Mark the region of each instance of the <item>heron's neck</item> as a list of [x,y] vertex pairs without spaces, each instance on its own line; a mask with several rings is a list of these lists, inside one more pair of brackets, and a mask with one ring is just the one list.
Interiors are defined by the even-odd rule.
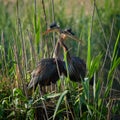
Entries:
[[69,61],[71,59],[70,54],[67,47],[64,43],[62,39],[61,41],[60,41],[64,51],[66,54],[67,60]]
[[56,44],[55,49],[53,54],[53,58],[61,58],[60,51],[60,46],[59,39]]

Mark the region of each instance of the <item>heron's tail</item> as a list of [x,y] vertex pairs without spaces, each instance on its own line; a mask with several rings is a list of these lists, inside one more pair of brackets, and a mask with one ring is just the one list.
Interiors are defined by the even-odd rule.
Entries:
[[28,91],[30,89],[34,89],[35,90],[37,86],[38,82],[38,77],[33,77],[28,85],[27,89],[28,87]]

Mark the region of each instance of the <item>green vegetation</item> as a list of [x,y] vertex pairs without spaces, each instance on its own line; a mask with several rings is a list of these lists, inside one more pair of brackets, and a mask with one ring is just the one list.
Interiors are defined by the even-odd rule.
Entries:
[[[53,5],[52,0],[48,1],[48,0],[42,2],[34,0],[21,0],[13,1],[9,2],[9,0],[4,1],[0,0],[0,69],[0,119],[6,120],[11,119],[22,120],[33,120],[39,116],[40,119],[44,119],[46,115],[46,119],[55,120],[66,120],[70,119],[75,120],[93,120],[120,119],[120,8],[119,10],[120,1],[114,0],[96,1],[94,0],[90,2],[91,4],[86,7],[80,5],[80,0],[76,1],[72,3],[68,1],[56,0]],[[39,88],[34,93],[30,94],[27,90],[27,86],[30,80],[31,71],[35,68],[37,62],[42,58],[47,58],[52,56],[54,47],[56,40],[55,34],[50,34],[46,36],[42,36],[42,34],[46,29],[53,21],[57,21],[62,28],[71,27],[77,36],[84,41],[84,45],[81,45],[71,40],[67,40],[65,43],[70,49],[70,53],[75,56],[78,56],[86,61],[87,67],[87,73],[85,82],[82,81],[81,84],[72,82],[67,78],[63,77],[58,81],[56,86],[50,87],[47,87],[46,93],[42,96],[39,95]],[[94,82],[93,86],[89,86],[89,82],[93,76]],[[48,89],[52,87],[52,91]]]

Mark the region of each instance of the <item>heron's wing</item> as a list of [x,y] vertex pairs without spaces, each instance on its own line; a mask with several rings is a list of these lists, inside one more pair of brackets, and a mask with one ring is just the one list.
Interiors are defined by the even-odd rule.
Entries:
[[74,60],[73,65],[75,69],[76,77],[80,79],[85,77],[86,71],[86,66],[85,62],[81,59],[77,57],[73,57],[73,62]]
[[61,76],[61,72],[62,73],[64,68],[63,63],[61,60],[56,60],[53,58],[50,59],[46,59],[44,63],[45,66],[43,71],[41,71],[41,77],[40,75],[41,79],[40,77],[41,81],[42,79],[41,84],[45,85],[49,85],[52,81],[53,82],[55,83],[59,78],[59,72]]
[[[35,87],[35,89],[38,83],[39,83],[43,85],[49,85],[51,81],[52,77],[53,79],[57,79],[56,75],[57,73],[57,69],[56,64],[54,60],[55,59],[42,59],[39,63],[35,70],[33,71],[31,77],[32,77],[30,82],[28,86],[28,89]],[[55,74],[55,78],[54,76]]]
[[33,89],[35,90],[38,83],[40,79],[41,72],[44,71],[44,65],[42,68],[39,66],[34,70],[33,71],[31,74],[31,80],[28,86],[28,90],[29,89],[35,88]]

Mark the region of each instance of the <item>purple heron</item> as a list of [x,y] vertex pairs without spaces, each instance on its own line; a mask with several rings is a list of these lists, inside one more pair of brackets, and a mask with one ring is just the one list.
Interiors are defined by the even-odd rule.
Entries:
[[79,57],[75,57],[71,56],[66,45],[65,45],[63,41],[65,41],[67,37],[69,37],[77,41],[82,42],[78,40],[75,36],[71,30],[72,29],[61,30],[59,26],[55,23],[53,23],[44,34],[46,34],[50,32],[54,32],[54,31],[58,33],[60,37],[60,38],[57,42],[56,46],[55,55],[56,56],[58,57],[59,50],[60,46],[61,46],[66,54],[67,62],[68,63],[67,68],[65,65],[65,69],[64,74],[66,76],[68,76],[68,74],[71,81],[79,82],[84,79],[84,78],[86,74],[86,65],[84,61],[85,60],[80,59]]

